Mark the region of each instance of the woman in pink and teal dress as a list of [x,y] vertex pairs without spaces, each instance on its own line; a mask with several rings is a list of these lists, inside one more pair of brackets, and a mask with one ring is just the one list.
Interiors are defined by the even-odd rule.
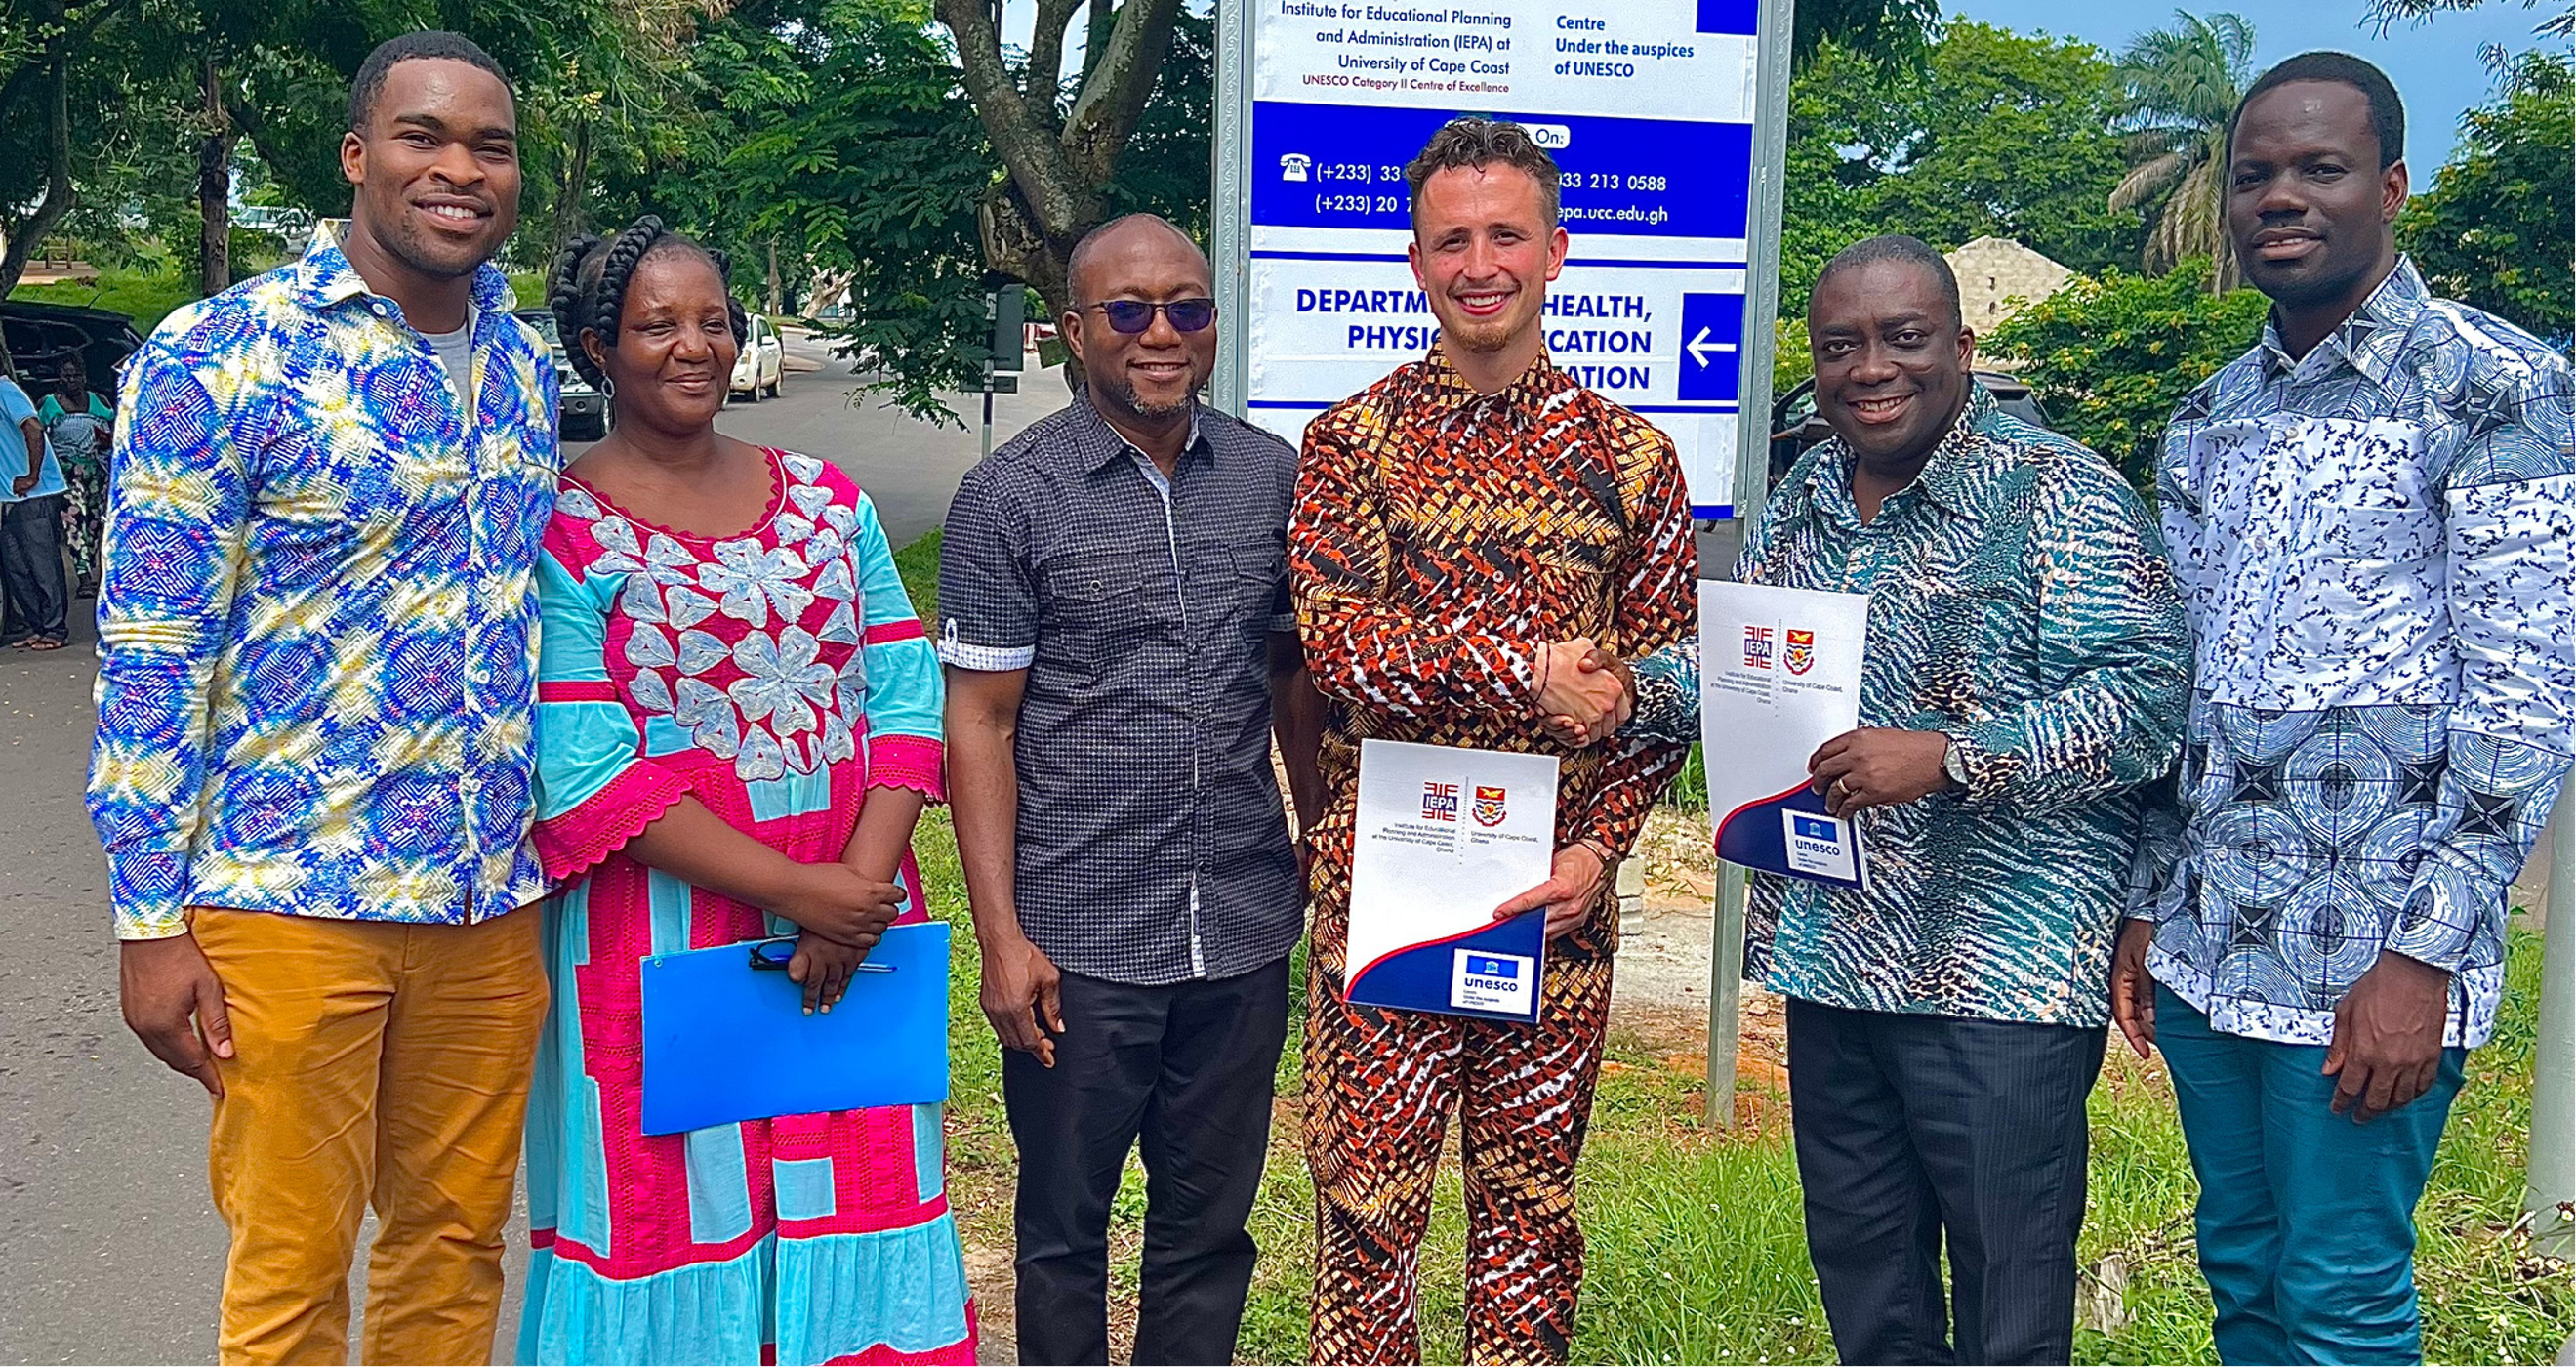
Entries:
[[797,934],[792,972],[812,1009],[828,1009],[884,926],[927,916],[907,842],[923,803],[942,798],[939,670],[867,496],[821,460],[749,446],[715,433],[745,325],[717,257],[647,217],[613,239],[576,241],[556,262],[551,301],[577,367],[613,399],[616,429],[567,468],[541,560],[538,849],[561,892],[548,903],[546,945],[555,996],[528,1107],[531,1263],[518,1360],[530,1363],[973,1363],[977,1338],[958,1236],[944,1197],[941,1108],[901,1107],[779,1117],[668,1135],[641,1133],[639,961],[651,954]]

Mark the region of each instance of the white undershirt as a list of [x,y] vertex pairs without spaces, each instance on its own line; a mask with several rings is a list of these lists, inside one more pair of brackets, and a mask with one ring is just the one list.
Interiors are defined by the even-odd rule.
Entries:
[[451,332],[421,334],[437,355],[459,404],[465,423],[472,426],[474,410],[472,395],[471,341],[475,310],[469,308],[467,320],[463,326]]

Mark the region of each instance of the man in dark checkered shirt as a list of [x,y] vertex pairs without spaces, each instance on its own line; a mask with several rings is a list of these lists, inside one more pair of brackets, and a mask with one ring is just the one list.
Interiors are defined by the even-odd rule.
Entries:
[[1288,606],[1284,559],[1297,456],[1284,441],[1195,403],[1216,351],[1210,267],[1195,245],[1168,222],[1141,214],[1100,227],[1074,251],[1062,331],[1081,363],[1088,391],[969,471],[948,513],[939,585],[951,801],[982,957],[982,1003],[1004,1048],[1005,1099],[1021,1163],[1016,1205],[1018,1349],[1023,1363],[1106,1362],[1107,1216],[1129,1148],[1140,1140],[1149,1178],[1136,1362],[1230,1362],[1257,1249],[1245,1227],[1266,1154],[1274,1075],[1286,1028],[1288,955],[1303,931],[1305,882],[1270,763],[1275,728],[1303,820],[1319,807],[1320,701],[1306,678]]

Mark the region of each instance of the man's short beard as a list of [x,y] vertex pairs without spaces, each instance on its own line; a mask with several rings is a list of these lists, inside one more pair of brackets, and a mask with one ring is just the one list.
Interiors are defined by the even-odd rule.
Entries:
[[1513,330],[1491,327],[1486,327],[1468,331],[1446,331],[1443,335],[1455,339],[1459,350],[1475,354],[1492,354],[1501,352],[1509,348],[1516,336]]
[[[2366,268],[2360,271],[2344,272],[2333,278],[2320,277],[2291,281],[2265,291],[2274,302],[2294,309],[2318,307],[2344,300],[2369,273]],[[2248,271],[2248,279],[2253,280],[2253,273]]]
[[1195,392],[1185,394],[1178,402],[1167,405],[1155,405],[1144,402],[1131,380],[1120,380],[1106,388],[1121,406],[1138,417],[1147,418],[1164,418],[1187,412],[1194,402]]

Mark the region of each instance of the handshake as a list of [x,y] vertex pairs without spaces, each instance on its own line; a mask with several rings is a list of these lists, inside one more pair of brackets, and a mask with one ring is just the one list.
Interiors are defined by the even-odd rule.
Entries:
[[1533,703],[1545,730],[1559,742],[1579,748],[1608,738],[1627,722],[1634,710],[1635,684],[1628,664],[1598,647],[1589,637],[1543,645],[1536,663]]

